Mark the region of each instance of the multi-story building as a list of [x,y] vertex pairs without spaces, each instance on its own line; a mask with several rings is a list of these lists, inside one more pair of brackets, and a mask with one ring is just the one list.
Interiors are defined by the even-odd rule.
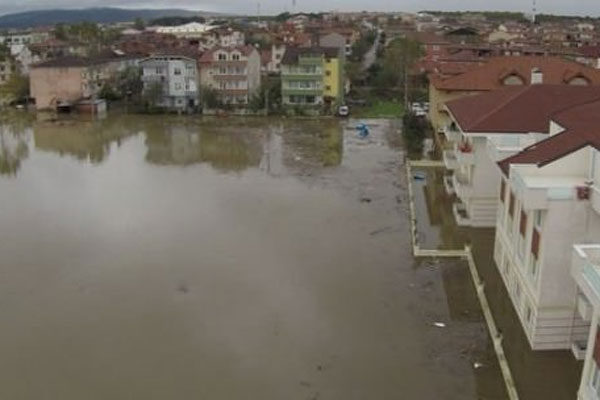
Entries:
[[[537,85],[513,87],[474,96],[470,96],[445,103],[445,109],[452,123],[443,130],[449,144],[442,154],[447,169],[453,172],[445,177],[444,182],[448,193],[456,195],[457,201],[454,205],[454,214],[458,224],[477,227],[493,227],[496,223],[496,213],[499,201],[497,194],[501,179],[496,163],[547,137],[550,132],[549,120],[556,111],[594,100],[600,100],[600,86],[582,87],[578,86],[537,84]],[[542,81],[543,77],[539,76],[533,80]],[[541,74],[537,70],[531,74]]]
[[156,100],[156,105],[162,107],[172,110],[192,110],[198,106],[199,102],[198,77],[197,63],[195,59],[181,55],[156,55],[145,59],[140,62],[142,69],[142,79],[144,86],[144,92],[149,93],[157,87],[161,89],[160,94]]
[[136,66],[138,62],[138,58],[114,55],[93,58],[65,57],[51,60],[30,66],[30,89],[31,95],[35,100],[37,109],[45,109],[54,108],[60,105],[66,105],[70,106],[83,99],[88,99],[98,94],[106,82],[117,73],[129,67]]
[[[534,350],[571,349],[580,358],[585,351],[590,329],[590,314],[581,310],[583,306],[590,307],[577,288],[576,280],[585,288],[578,265],[574,267],[575,281],[568,266],[572,264],[573,244],[597,243],[600,236],[600,190],[597,183],[600,178],[600,135],[598,128],[600,121],[600,99],[558,111],[549,120],[549,137],[498,163],[503,174],[499,191],[500,204],[497,218],[494,257],[495,261],[530,344]],[[588,266],[589,275],[585,278],[595,279]],[[536,107],[529,107],[533,114]],[[592,332],[597,330],[592,323]],[[585,289],[583,294],[590,295]],[[593,281],[596,286],[600,281]]]
[[203,54],[200,60],[200,82],[202,86],[214,89],[218,94],[223,103],[240,106],[245,106],[260,87],[261,77],[260,71],[261,67],[261,59],[257,49],[251,46],[239,46],[235,47],[217,47]]
[[282,61],[282,101],[284,106],[293,107],[310,107],[315,108],[330,107],[344,102],[344,70],[345,58],[343,48],[307,47],[309,48],[287,48]]

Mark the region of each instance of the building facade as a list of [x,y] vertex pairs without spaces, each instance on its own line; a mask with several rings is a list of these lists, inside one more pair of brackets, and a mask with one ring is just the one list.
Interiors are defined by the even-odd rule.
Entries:
[[195,109],[199,104],[198,75],[197,64],[195,59],[179,55],[157,55],[145,59],[140,62],[142,70],[142,77],[144,88],[144,93],[148,94],[156,90],[157,94],[156,105],[170,110],[187,111]]
[[200,82],[202,86],[215,90],[223,103],[236,106],[245,107],[260,88],[261,80],[261,58],[259,52],[253,46],[238,46],[236,47],[217,47],[203,54],[200,60]]
[[600,140],[595,124],[589,122],[600,114],[600,100],[559,112],[552,117],[549,137],[500,162],[499,165],[503,175],[499,191],[500,204],[498,214],[494,252],[495,261],[530,344],[533,350],[571,349],[579,359],[586,351],[590,329],[590,318],[580,313],[581,293],[570,269],[564,267],[572,264],[573,245],[583,243],[597,243],[600,236],[600,202],[597,180],[600,176],[599,152]]
[[291,107],[327,108],[344,103],[344,66],[345,62],[344,49],[338,48],[307,47],[309,48],[288,48],[282,60],[282,101],[284,106]]

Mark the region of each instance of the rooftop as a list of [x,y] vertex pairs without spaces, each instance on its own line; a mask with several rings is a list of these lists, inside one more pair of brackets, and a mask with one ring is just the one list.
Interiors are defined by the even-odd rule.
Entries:
[[559,111],[571,108],[577,105],[600,99],[600,86],[591,86],[551,85],[542,84],[525,86],[511,87],[474,96],[469,96],[448,102],[446,105],[461,128],[465,132],[492,133],[527,133],[532,132],[547,133],[552,115]]
[[538,68],[543,74],[544,82],[550,84],[564,84],[577,77],[582,77],[593,84],[600,84],[600,71],[568,60],[557,57],[515,56],[491,57],[486,64],[462,74],[444,78],[434,73],[430,78],[431,82],[437,90],[478,91],[488,91],[502,88],[504,79],[512,75],[516,75],[528,86],[531,82],[531,70]]

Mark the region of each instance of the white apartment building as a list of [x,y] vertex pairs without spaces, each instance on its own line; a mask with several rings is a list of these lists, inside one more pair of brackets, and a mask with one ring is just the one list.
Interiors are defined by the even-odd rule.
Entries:
[[168,109],[184,111],[193,109],[199,105],[198,77],[197,64],[195,59],[184,56],[176,55],[157,55],[145,59],[140,62],[143,72],[142,78],[144,85],[144,91],[147,92],[158,85],[162,88],[162,93],[158,101],[158,105]]
[[445,128],[445,134],[449,142],[449,148],[443,152],[443,159],[447,170],[451,172],[443,179],[447,193],[455,195],[456,201],[453,208],[456,221],[461,226],[484,227],[492,227],[496,225],[496,217],[498,205],[498,188],[500,184],[501,175],[496,163],[547,137],[549,133],[549,121],[553,112],[592,100],[600,99],[600,87],[584,87],[565,85],[540,85],[536,85],[507,88],[474,96],[470,96],[451,101],[445,104],[446,112],[450,115],[452,123]]
[[550,119],[549,137],[526,148],[521,152],[498,163],[502,172],[496,228],[494,259],[530,344],[533,350],[571,349],[579,359],[585,354],[590,330],[590,317],[581,313],[581,296],[569,267],[572,263],[573,244],[597,243],[600,238],[600,151],[600,99],[555,112]]

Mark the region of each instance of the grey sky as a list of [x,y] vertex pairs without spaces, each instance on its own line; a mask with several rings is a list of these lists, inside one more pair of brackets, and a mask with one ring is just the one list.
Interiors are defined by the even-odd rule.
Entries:
[[[532,7],[532,0],[296,0],[297,4],[296,11],[328,11],[332,10],[347,11],[360,11],[365,9],[375,11],[416,11],[424,9],[463,10],[491,10],[530,11]],[[77,8],[99,6],[141,7],[156,8],[184,8],[237,13],[256,13],[258,0],[103,0],[0,0],[0,14],[28,10],[47,8]],[[539,10],[544,13],[588,15],[600,16],[600,0],[537,0]],[[292,9],[292,0],[261,0],[262,12],[267,13],[277,13]]]

